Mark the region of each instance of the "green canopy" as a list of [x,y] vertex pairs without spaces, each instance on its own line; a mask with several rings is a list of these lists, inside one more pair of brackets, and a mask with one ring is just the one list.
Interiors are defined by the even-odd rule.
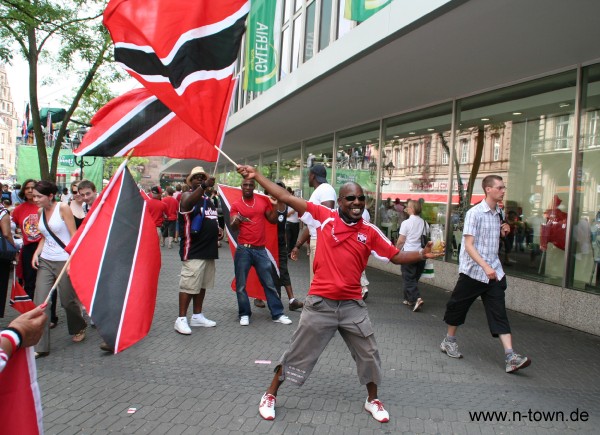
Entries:
[[[66,114],[66,110],[61,108],[40,108],[40,117],[41,123],[45,126],[47,121],[48,113],[50,113],[52,123],[61,122],[64,118]],[[33,130],[33,123],[34,122],[30,121],[27,127],[28,131]]]

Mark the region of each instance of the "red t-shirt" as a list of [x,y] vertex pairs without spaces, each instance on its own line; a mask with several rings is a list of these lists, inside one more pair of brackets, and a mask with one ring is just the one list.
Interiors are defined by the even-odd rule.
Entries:
[[41,238],[41,234],[38,228],[39,221],[38,214],[39,207],[34,204],[28,202],[24,202],[16,207],[12,213],[12,218],[15,223],[21,230],[22,234],[22,238],[24,245],[39,242]]
[[231,216],[235,216],[238,213],[252,221],[250,222],[239,222],[238,244],[250,244],[260,246],[266,245],[265,225],[275,225],[268,222],[264,214],[272,209],[272,203],[264,196],[254,195],[252,200],[246,200],[242,198],[233,204],[230,211]]
[[165,219],[172,221],[177,220],[177,215],[179,204],[179,202],[172,196],[167,196],[162,199],[162,202],[166,204],[167,208],[167,218]]
[[361,292],[360,278],[371,254],[380,260],[387,261],[396,255],[399,251],[383,234],[376,226],[363,220],[351,225],[346,223],[341,219],[336,210],[332,210],[324,206],[311,203],[307,203],[307,210],[302,216],[302,221],[311,226],[316,226],[317,232],[317,248],[313,265],[314,277],[309,290],[309,294],[316,295],[330,299],[339,300],[362,299]]
[[148,210],[154,222],[156,227],[162,226],[164,220],[164,216],[166,216],[167,212],[167,205],[160,200],[152,198],[146,199],[148,206]]

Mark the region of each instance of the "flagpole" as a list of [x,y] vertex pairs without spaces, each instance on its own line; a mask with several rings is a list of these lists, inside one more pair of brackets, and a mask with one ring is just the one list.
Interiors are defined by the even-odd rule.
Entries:
[[115,181],[124,169],[132,154],[134,149],[132,149],[126,156],[124,161],[120,165],[103,192],[101,200],[94,208],[93,212],[89,217],[83,230],[64,265],[54,284],[50,290],[48,295],[43,304],[48,304],[53,292],[57,287],[61,279],[68,267],[71,261],[73,255],[88,232],[100,211],[105,201],[105,199],[115,185]]
[[236,168],[239,168],[239,165],[229,157],[226,153],[221,150],[218,146],[214,145],[215,149],[231,162]]

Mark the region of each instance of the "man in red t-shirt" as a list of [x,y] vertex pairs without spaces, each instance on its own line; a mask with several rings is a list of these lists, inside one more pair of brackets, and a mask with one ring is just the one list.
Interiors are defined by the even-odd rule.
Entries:
[[162,235],[162,225],[164,220],[167,215],[167,205],[161,201],[162,190],[160,186],[155,186],[151,188],[151,197],[145,198],[147,202],[149,212],[156,226],[160,242],[160,246],[164,246],[164,241]]
[[283,305],[277,292],[271,272],[272,264],[265,248],[266,241],[265,226],[269,223],[274,225],[277,221],[277,213],[268,199],[254,195],[255,183],[251,178],[242,181],[242,198],[236,202],[232,204],[230,211],[231,221],[231,227],[235,232],[239,227],[238,242],[234,262],[236,285],[236,292],[241,326],[249,325],[251,310],[249,299],[246,290],[246,281],[250,269],[253,265],[263,287],[272,318],[274,322],[285,324],[292,324],[291,320],[283,314]]
[[371,253],[378,259],[398,264],[415,262],[439,256],[431,253],[431,242],[418,252],[400,252],[383,234],[378,228],[362,219],[366,198],[360,185],[351,182],[345,184],[339,189],[338,211],[308,202],[291,194],[266,178],[251,166],[240,166],[237,171],[248,181],[254,179],[272,196],[296,210],[306,224],[317,229],[317,245],[314,263],[314,274],[297,329],[294,333],[289,348],[282,357],[271,384],[260,401],[259,412],[264,419],[271,420],[275,418],[275,405],[277,392],[282,382],[286,379],[298,386],[302,385],[311,373],[319,357],[337,330],[348,346],[357,365],[357,371],[361,384],[366,385],[368,396],[364,406],[378,422],[389,422],[389,415],[377,397],[377,388],[382,378],[381,362],[366,305],[361,296],[360,278]]
[[167,197],[166,195],[161,201],[166,204],[167,208],[166,218],[163,223],[163,231],[162,235],[168,248],[171,249],[172,247],[172,241],[176,234],[176,227],[177,215],[179,206],[179,202],[173,196],[175,190],[170,186],[166,188]]

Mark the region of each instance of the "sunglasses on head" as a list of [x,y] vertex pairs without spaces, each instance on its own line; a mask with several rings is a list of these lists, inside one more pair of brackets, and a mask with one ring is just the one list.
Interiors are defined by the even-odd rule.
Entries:
[[72,194],[78,194],[78,191],[76,190],[71,191]]
[[348,201],[352,202],[356,200],[357,198],[360,202],[364,202],[366,200],[366,196],[364,195],[357,196],[355,195],[351,195],[347,196],[344,196],[343,198]]

